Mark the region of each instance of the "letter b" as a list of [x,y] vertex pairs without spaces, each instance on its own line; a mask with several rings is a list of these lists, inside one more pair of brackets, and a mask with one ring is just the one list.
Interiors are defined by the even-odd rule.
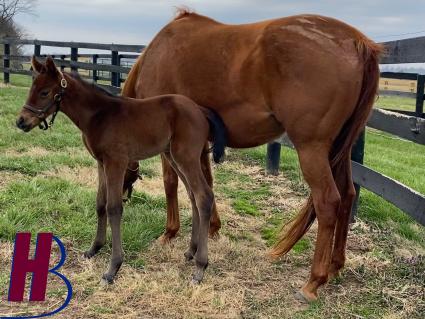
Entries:
[[32,273],[31,287],[29,301],[44,301],[47,285],[48,276],[53,234],[51,233],[39,233],[37,237],[36,250],[33,259],[29,259],[29,254],[31,239],[31,233],[17,233],[15,241],[14,255],[13,258],[8,300],[14,302],[19,302],[23,301],[25,287],[26,275],[28,273]]

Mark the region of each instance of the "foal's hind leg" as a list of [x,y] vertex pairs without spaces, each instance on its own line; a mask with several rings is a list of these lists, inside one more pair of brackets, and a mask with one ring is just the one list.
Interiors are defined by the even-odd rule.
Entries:
[[90,258],[94,256],[106,243],[106,229],[107,225],[106,206],[106,184],[104,170],[103,166],[99,161],[98,166],[98,189],[96,201],[97,223],[97,229],[95,238],[90,249],[84,253],[84,257]]
[[309,280],[300,292],[303,297],[309,301],[317,300],[317,289],[323,284],[327,282],[332,250],[332,246],[337,215],[340,204],[340,196],[334,180],[332,174],[328,158],[328,146],[318,144],[314,145],[310,144],[298,148],[298,153],[302,171],[307,182],[311,188],[314,206],[318,222],[318,231],[311,273]]
[[192,229],[192,235],[190,251],[193,243],[196,248],[196,253],[194,257],[196,265],[195,271],[193,275],[192,282],[196,284],[200,283],[203,279],[205,270],[208,265],[208,233],[214,200],[214,196],[212,190],[206,181],[200,165],[199,156],[198,158],[190,153],[192,149],[187,149],[175,147],[174,153],[172,144],[172,157],[177,167],[177,171],[184,176],[182,179],[187,183],[189,191],[193,194],[194,202],[199,215],[199,220],[198,231]]
[[340,269],[344,267],[346,257],[345,256],[346,244],[352,205],[356,195],[355,189],[353,184],[352,177],[350,158],[347,158],[347,168],[346,172],[342,172],[340,176],[336,176],[336,183],[341,195],[341,206],[338,214],[338,218],[335,233],[335,238],[331,264],[329,271],[329,279],[333,278],[338,275]]

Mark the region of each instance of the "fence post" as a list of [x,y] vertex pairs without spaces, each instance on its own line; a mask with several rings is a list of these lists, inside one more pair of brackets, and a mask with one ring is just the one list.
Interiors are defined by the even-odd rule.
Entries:
[[4,46],[4,55],[3,59],[4,75],[4,83],[7,84],[9,83],[10,79],[10,74],[9,70],[10,66],[10,45],[9,43],[5,43]]
[[280,153],[281,151],[281,144],[277,142],[267,143],[267,151],[266,168],[267,174],[275,175],[275,176],[279,174]]
[[[122,82],[123,82],[121,78],[122,76],[122,74],[120,73],[118,73],[118,87],[120,87]],[[118,61],[117,65],[120,66],[121,66],[121,62],[122,56],[120,55],[118,55]]]
[[[93,69],[92,72],[92,78],[94,82],[97,82],[98,81],[98,77],[97,70]],[[92,57],[92,62],[95,66],[97,64],[98,56],[99,55],[95,54]]]
[[35,44],[34,47],[34,56],[38,57],[41,56],[41,45],[37,44]]
[[[111,85],[116,87],[120,87],[119,75],[120,75],[119,73],[115,72],[111,72]],[[111,60],[111,65],[113,65],[118,66],[119,64],[118,51],[112,51]]]
[[[65,68],[66,67],[62,64],[60,67],[62,73],[63,71],[64,73]],[[66,56],[65,55],[61,55],[61,57],[60,57],[62,61],[65,61]]]
[[[363,130],[359,136],[359,137],[355,143],[352,148],[351,159],[351,160],[361,164],[363,164],[364,157],[365,137],[365,130]],[[354,185],[356,192],[356,197],[353,204],[351,213],[350,222],[351,223],[353,223],[357,214],[358,208],[358,204],[360,193],[360,185],[356,184],[354,184]]]
[[[72,62],[70,63],[74,62],[77,62],[78,60],[78,48],[76,48],[72,47],[71,50],[71,55],[70,59]],[[73,71],[78,72],[78,68],[75,66],[71,66],[71,71]]]
[[415,116],[418,117],[423,117],[424,96],[425,76],[425,75],[422,75],[418,74],[417,79],[417,86],[416,103],[416,107]]

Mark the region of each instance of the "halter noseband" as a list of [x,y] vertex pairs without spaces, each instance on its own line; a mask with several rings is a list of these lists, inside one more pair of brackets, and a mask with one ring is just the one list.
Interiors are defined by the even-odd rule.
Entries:
[[[60,104],[65,93],[65,89],[67,88],[67,82],[62,73],[61,74],[61,78],[60,85],[61,89],[59,93],[55,94],[52,102],[43,109],[39,109],[27,104],[23,108],[35,114],[38,118],[43,121],[39,124],[39,129],[46,130],[52,126],[57,114],[60,110]],[[55,111],[52,114],[51,120],[47,124],[47,118],[46,114],[54,104],[56,107]]]

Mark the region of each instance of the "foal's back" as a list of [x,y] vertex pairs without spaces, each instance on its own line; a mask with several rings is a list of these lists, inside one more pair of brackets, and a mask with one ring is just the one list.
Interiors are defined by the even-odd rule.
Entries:
[[111,138],[110,143],[113,144],[124,143],[129,153],[130,159],[139,160],[153,156],[168,151],[176,136],[190,143],[194,149],[201,151],[208,137],[209,129],[209,124],[207,119],[200,106],[187,97],[180,95],[163,95],[145,99],[120,98],[119,111],[114,111],[112,117],[108,117],[104,127],[109,127],[104,134],[110,134]]

